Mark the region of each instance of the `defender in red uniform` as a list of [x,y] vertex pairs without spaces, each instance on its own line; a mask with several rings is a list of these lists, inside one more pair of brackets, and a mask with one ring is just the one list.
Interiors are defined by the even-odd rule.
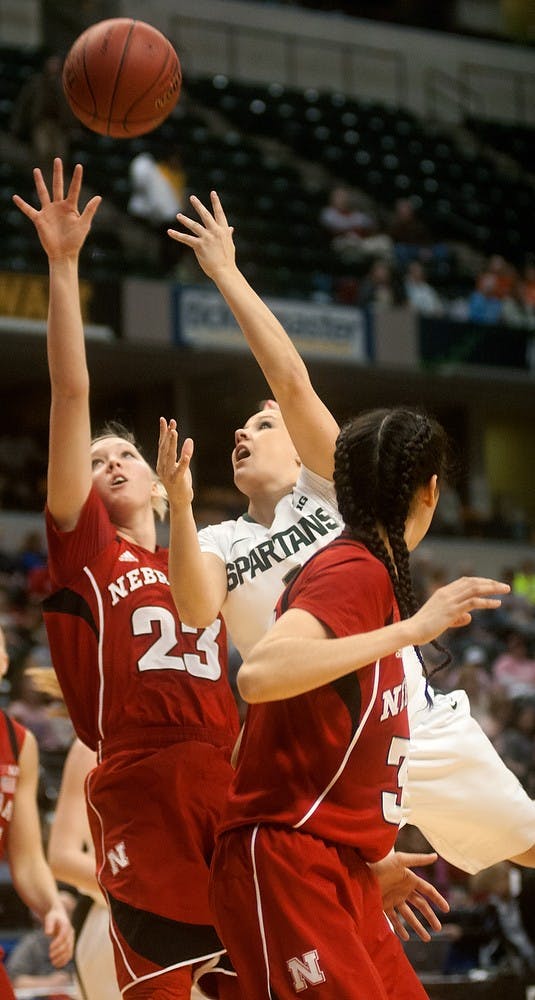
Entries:
[[311,557],[280,597],[275,625],[248,655],[238,674],[239,691],[250,704],[240,751],[212,867],[212,898],[218,925],[248,1000],[288,1000],[307,990],[322,1000],[415,1000],[426,996],[383,912],[378,882],[369,866],[392,850],[401,816],[401,794],[406,772],[409,738],[406,683],[401,650],[406,644],[429,642],[448,627],[468,623],[470,609],[499,606],[499,600],[488,596],[509,589],[491,580],[463,579],[439,590],[416,614],[408,565],[409,553],[426,534],[438,499],[438,485],[443,473],[446,443],[442,428],[424,415],[408,410],[371,412],[356,419],[341,432],[334,461],[338,504],[346,524],[345,534]]
[[[42,921],[44,931],[50,936],[49,956],[53,965],[58,968],[65,966],[72,956],[74,935],[67,913],[58,893],[55,881],[44,856],[37,804],[38,760],[37,745],[33,734],[0,710],[0,859],[6,856],[15,888],[22,900]],[[4,1000],[15,1000],[15,995],[2,960],[3,952],[0,947],[0,997]],[[0,678],[4,676],[8,666],[8,658],[3,630],[0,626]]]
[[[50,293],[47,347],[51,385],[50,441],[47,506],[47,531],[53,592],[43,608],[53,661],[78,737],[98,754],[99,763],[86,782],[88,813],[97,861],[97,876],[109,906],[119,987],[132,1000],[189,1000],[194,966],[214,965],[224,949],[212,925],[208,901],[208,874],[216,825],[231,774],[230,755],[238,730],[237,708],[228,682],[225,631],[220,617],[201,630],[181,626],[171,597],[167,573],[167,551],[157,545],[154,513],[166,513],[165,490],[126,430],[111,426],[92,442],[90,433],[89,386],[78,287],[78,257],[100,199],[92,198],[81,214],[77,211],[83,168],[77,166],[65,198],[61,160],[55,160],[52,200],[39,170],[34,172],[40,212],[16,196],[15,203],[33,222],[49,259]],[[221,976],[221,996],[232,995],[236,977]]]

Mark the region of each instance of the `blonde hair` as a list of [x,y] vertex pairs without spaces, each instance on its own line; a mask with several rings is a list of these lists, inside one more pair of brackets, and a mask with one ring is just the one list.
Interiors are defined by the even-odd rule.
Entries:
[[117,437],[126,441],[134,447],[135,447],[148,466],[152,474],[155,486],[155,492],[151,499],[151,505],[154,512],[158,519],[163,522],[167,516],[169,505],[167,492],[164,485],[158,476],[156,471],[147,461],[133,433],[119,421],[107,421],[96,435],[92,437],[91,445],[110,437]]

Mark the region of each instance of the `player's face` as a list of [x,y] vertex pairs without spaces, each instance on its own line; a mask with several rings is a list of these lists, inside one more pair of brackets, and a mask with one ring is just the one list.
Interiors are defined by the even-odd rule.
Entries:
[[284,489],[290,490],[298,479],[299,459],[279,409],[264,409],[250,417],[243,426],[235,432],[235,447],[232,453],[235,484],[242,493],[249,497],[258,492],[279,494]]
[[149,503],[153,491],[154,477],[151,469],[136,447],[124,439],[117,437],[105,437],[94,442],[91,447],[92,477],[95,486],[114,522],[127,507],[136,507]]

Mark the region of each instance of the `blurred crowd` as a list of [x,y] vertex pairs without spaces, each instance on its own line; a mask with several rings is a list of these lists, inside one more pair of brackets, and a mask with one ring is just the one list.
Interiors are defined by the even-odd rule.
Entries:
[[527,252],[521,266],[516,266],[498,253],[493,253],[479,265],[473,263],[472,288],[459,288],[450,280],[455,249],[431,230],[419,215],[416,200],[406,197],[398,199],[391,214],[380,220],[357,191],[343,185],[335,185],[320,215],[320,222],[325,232],[339,274],[326,289],[328,296],[337,301],[368,307],[394,306],[407,302],[418,314],[490,325],[503,325],[535,330],[535,252]]

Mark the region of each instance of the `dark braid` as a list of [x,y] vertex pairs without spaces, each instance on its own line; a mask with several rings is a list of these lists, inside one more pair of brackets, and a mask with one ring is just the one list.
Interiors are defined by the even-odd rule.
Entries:
[[[406,524],[417,489],[427,484],[435,473],[441,483],[446,471],[448,448],[446,435],[438,423],[420,411],[401,408],[370,411],[349,422],[340,432],[336,449],[334,478],[340,512],[350,536],[364,543],[375,556],[383,562],[389,574],[402,619],[409,617],[418,610],[410,570],[410,557],[405,538]],[[451,660],[446,650],[435,640],[434,644],[445,656],[438,670]],[[386,534],[392,553],[391,557],[379,531],[380,526]],[[417,650],[425,672],[427,671],[419,650]]]

